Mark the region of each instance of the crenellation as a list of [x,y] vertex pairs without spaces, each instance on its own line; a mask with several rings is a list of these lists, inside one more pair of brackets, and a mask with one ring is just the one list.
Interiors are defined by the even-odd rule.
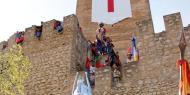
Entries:
[[[73,14],[65,17],[64,18],[64,28],[70,28],[72,29],[71,26],[75,26],[73,27],[76,28],[78,27],[78,20],[76,16],[76,15]],[[73,22],[70,21],[75,21]],[[71,27],[69,27],[69,26],[70,26]]]
[[13,47],[11,46],[16,44],[15,41],[16,33],[15,33],[10,37],[9,38],[7,42],[8,42],[8,48]]
[[146,20],[143,20],[136,23],[138,33],[137,31],[136,36],[138,40],[138,44],[136,45],[140,48],[138,49],[142,49],[146,46],[149,46],[150,43],[148,42],[152,42],[150,41],[154,40],[154,33],[153,29],[152,20],[150,19]]
[[[179,59],[179,52],[178,45],[180,34],[183,28],[184,28],[185,35],[187,43],[187,47],[185,55],[187,59],[190,58],[190,24],[186,27],[182,27],[182,21],[180,13],[169,14],[164,17],[165,26],[166,30],[159,33],[154,33],[153,24],[149,3],[149,0],[131,0],[132,10],[133,16],[125,19],[115,24],[111,25],[105,25],[107,31],[107,36],[111,37],[115,46],[114,49],[119,52],[121,63],[122,61],[122,79],[118,85],[113,87],[112,82],[111,69],[108,67],[97,69],[95,74],[96,76],[95,88],[93,90],[94,95],[158,95],[175,95],[178,91],[178,78],[179,74],[175,64],[177,59]],[[55,19],[42,23],[42,35],[39,41],[34,35],[36,25],[25,29],[25,39],[22,45],[25,53],[29,58],[32,64],[30,71],[30,75],[25,84],[26,91],[24,92],[28,95],[37,95],[35,94],[43,95],[47,95],[51,94],[56,95],[70,95],[75,74],[78,71],[83,73],[85,69],[84,66],[87,53],[88,44],[87,39],[94,40],[95,36],[95,32],[98,27],[97,23],[91,22],[91,6],[92,0],[78,0],[77,7],[77,15],[71,15],[64,17],[63,21],[63,25],[64,30],[60,33],[56,32],[53,27],[56,20]],[[139,62],[133,62],[125,65],[126,53],[126,49],[131,46],[131,41],[132,35],[135,35],[137,39],[137,47],[139,51],[140,58]],[[8,43],[8,48],[15,44],[15,34],[13,34],[7,42],[0,43],[0,50],[4,43]]]
[[[73,86],[69,84],[72,84],[74,80],[74,73],[78,70],[74,70],[73,71],[72,66],[76,67],[78,62],[80,64],[80,68],[85,69],[83,68],[82,68],[84,64],[84,60],[86,56],[87,41],[86,39],[80,30],[78,24],[79,23],[77,18],[75,15],[71,15],[64,18],[64,26],[65,30],[60,33],[57,33],[53,28],[54,23],[56,20],[47,21],[42,23],[42,35],[40,40],[36,39],[36,37],[34,36],[36,24],[31,27],[25,29],[24,36],[25,39],[22,45],[25,55],[28,56],[32,64],[30,71],[29,78],[26,80],[25,85],[25,93],[28,95],[32,95],[37,94],[41,95],[48,94],[55,94],[53,95],[61,94],[65,93],[63,94],[69,95]],[[12,35],[8,41],[9,47],[17,43],[15,41],[16,34]],[[0,49],[4,43],[3,41],[0,45]]]
[[188,31],[189,27],[188,26],[183,28],[185,30],[183,31]]
[[24,44],[28,43],[32,41],[34,41],[35,35],[33,34],[35,34],[34,30],[36,26],[37,25],[32,25],[32,26],[25,29],[25,33],[24,38],[25,36],[25,42],[24,40],[25,43]]
[[184,27],[184,31],[186,31],[186,32],[190,30],[190,24],[187,25],[189,26]]
[[[176,42],[179,42],[179,37],[181,37],[177,35],[180,35],[181,32],[183,27],[181,16],[182,15],[178,12],[179,13],[176,13],[164,16],[164,20],[166,32],[167,38],[170,38],[168,39],[172,40]],[[176,39],[171,39],[174,38]]]
[[[54,23],[55,20],[50,21],[46,22],[43,23],[43,32],[42,36],[43,38],[39,41],[34,39],[24,44],[25,53],[29,56],[30,60],[33,60],[32,63],[33,68],[31,68],[31,74],[29,79],[27,83],[26,90],[27,95],[40,94],[47,93],[56,94],[61,93],[70,94],[72,85],[69,85],[74,82],[73,74],[71,74],[71,66],[77,65],[76,64],[76,60],[75,62],[72,56],[74,56],[73,55],[81,61],[84,55],[81,52],[84,50],[81,48],[85,47],[86,49],[86,45],[84,37],[82,37],[82,33],[78,32],[77,24],[77,20],[76,16],[72,15],[71,15],[64,18],[64,28],[67,28],[60,34],[55,32],[52,27]],[[79,53],[72,53],[71,49],[77,48],[79,52]],[[32,33],[35,31],[32,28],[28,30]],[[72,42],[76,42],[76,40],[83,40],[79,42],[81,43],[74,43]],[[35,84],[42,84],[43,81],[43,86],[32,85]],[[31,83],[30,79],[34,79]],[[34,88],[29,88],[32,87]],[[37,89],[39,90],[34,90]],[[33,92],[32,94],[30,93]]]
[[[182,27],[180,23],[182,23],[180,18],[180,14],[178,13],[166,16],[165,17],[166,27],[169,23],[169,27],[166,28],[169,29],[170,27],[170,31],[167,30],[159,33],[154,33],[153,37],[151,34],[147,35],[150,30],[151,29],[147,26],[151,25],[147,23],[149,21],[142,21],[137,23],[138,29],[138,36],[139,42],[137,46],[139,47],[140,53],[140,59],[141,59],[139,63],[143,65],[136,66],[139,67],[136,69],[141,71],[141,78],[145,77],[151,77],[155,79],[159,79],[160,78],[164,76],[158,76],[165,74],[165,76],[168,76],[173,74],[175,75],[175,76],[178,74],[175,74],[174,73],[174,72],[169,73],[165,73],[174,70],[175,66],[170,64],[165,65],[167,64],[165,63],[175,63],[175,60],[171,60],[173,59],[177,59],[179,52],[178,47],[174,47],[174,46],[173,42],[177,40],[176,39],[177,35],[176,34],[174,38],[172,33],[171,35],[171,32],[175,32],[179,34],[181,32],[175,31],[182,29],[179,27]],[[151,93],[155,92],[162,93],[172,93],[166,90],[168,89],[164,88],[160,90],[158,89],[152,89],[148,87],[147,88],[143,87],[144,89],[140,88],[141,92],[134,90],[134,89],[128,92],[129,95],[131,95],[135,93],[135,92],[144,93]],[[173,79],[165,80],[168,79],[164,77],[160,82],[164,84],[163,82],[167,82],[171,80],[176,79],[177,77],[173,77]],[[130,75],[125,74],[129,77],[132,77],[137,79],[138,78]],[[149,81],[143,83],[144,85],[148,85],[149,83]],[[162,69],[156,69],[157,67],[158,64]],[[178,86],[176,85],[171,88],[174,89]],[[157,83],[153,85],[156,85],[160,83]],[[176,46],[178,43],[175,42]],[[146,70],[142,68],[147,68]],[[161,90],[165,90],[166,91],[161,91]],[[143,72],[142,72],[141,70],[143,70]],[[149,80],[149,78],[148,79],[145,80]],[[151,39],[153,38],[154,40]],[[177,82],[173,83],[174,84]]]
[[49,20],[51,21],[44,22],[41,24],[43,28],[42,29],[43,32],[51,32],[53,30],[54,22],[57,20]]
[[4,42],[0,42],[0,52],[1,52],[5,51],[8,47],[8,42],[6,41],[2,41]]

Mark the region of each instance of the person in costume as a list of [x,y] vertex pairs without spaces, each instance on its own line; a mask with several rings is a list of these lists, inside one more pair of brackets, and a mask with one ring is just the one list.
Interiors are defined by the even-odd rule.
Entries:
[[133,61],[132,54],[132,50],[133,49],[129,48],[127,50],[127,56],[126,63],[134,62]]

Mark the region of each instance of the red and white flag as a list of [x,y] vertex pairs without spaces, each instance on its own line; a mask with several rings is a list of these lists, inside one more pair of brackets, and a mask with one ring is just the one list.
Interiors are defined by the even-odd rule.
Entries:
[[124,19],[132,16],[130,1],[131,0],[92,0],[92,18],[91,16],[92,22],[102,22],[108,24],[113,24],[120,21]]

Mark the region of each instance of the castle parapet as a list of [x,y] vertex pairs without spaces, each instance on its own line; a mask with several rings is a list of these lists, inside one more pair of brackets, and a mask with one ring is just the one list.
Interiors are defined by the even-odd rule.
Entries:
[[183,28],[182,19],[181,20],[181,15],[178,11],[178,13],[176,13],[164,16],[164,20],[166,32],[167,39],[174,41],[170,44],[174,44],[176,45],[179,44],[175,42],[179,42],[179,36],[180,38],[179,34],[180,35]]

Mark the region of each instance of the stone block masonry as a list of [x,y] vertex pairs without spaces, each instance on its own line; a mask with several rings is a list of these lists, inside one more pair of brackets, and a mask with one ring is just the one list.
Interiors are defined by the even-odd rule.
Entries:
[[[132,34],[137,32],[138,30],[138,28],[135,23],[144,20],[148,20],[152,21],[151,13],[149,5],[149,0],[131,0],[132,17],[128,18],[125,19],[119,22],[112,25],[105,25],[107,32],[108,30],[107,35],[112,38],[113,41],[115,46],[119,46],[114,48],[117,50],[115,51],[120,51],[119,53],[122,60],[124,60],[126,55],[126,48],[130,46],[131,42],[131,38]],[[91,12],[92,6],[91,8],[92,2],[92,0],[78,0],[77,3],[77,9],[76,13],[83,31],[85,37],[90,40],[95,40],[95,36],[96,32],[95,32],[98,27],[98,23],[92,22],[91,21]],[[151,31],[152,30],[153,32],[153,27],[149,27]]]
[[[145,20],[138,22],[137,23],[138,28],[137,36],[138,42],[137,47],[139,48],[140,54],[140,59],[139,63],[137,63],[123,64],[123,72],[124,76],[121,85],[116,89],[112,89],[114,93],[114,94],[123,95],[177,95],[178,93],[178,86],[179,72],[177,68],[176,67],[176,62],[179,57],[180,52],[178,47],[180,34],[183,28],[182,26],[182,22],[180,13],[175,13],[170,15],[164,16],[166,27],[166,31],[160,33],[156,33],[156,34],[152,31],[150,27],[152,27],[152,21],[150,20]],[[190,35],[186,35],[187,39]],[[190,55],[186,55],[187,58]],[[187,28],[185,33],[187,33]],[[188,54],[189,50],[189,48],[187,52]],[[168,24],[172,24],[173,25],[168,25]],[[190,44],[189,42],[186,43]]]
[[[126,62],[125,61],[126,55],[126,50],[131,44],[132,33],[137,37],[137,46],[140,52],[140,59],[139,63],[123,64],[122,70],[123,72],[123,78],[119,87],[113,88],[111,89],[112,94],[105,94],[108,95],[166,95],[178,95],[178,89],[179,71],[176,67],[176,62],[180,57],[180,52],[178,47],[181,31],[184,29],[187,45],[186,53],[185,56],[187,60],[190,56],[190,26],[183,27],[180,13],[169,14],[164,17],[165,26],[166,30],[160,33],[154,33],[153,24],[149,2],[149,0],[130,0],[132,9],[132,17],[124,19],[124,20],[119,22],[112,25],[106,25],[107,31],[108,29],[107,35],[111,37],[115,46],[115,50],[119,52],[122,63]],[[93,35],[95,35],[95,32],[98,27],[98,23],[91,22],[91,6],[92,0],[78,0],[77,5],[77,15],[84,32],[86,38],[94,40]],[[111,84],[106,84],[109,85]]]
[[[34,36],[35,30],[35,25],[29,28],[26,28],[24,38],[25,36],[25,40],[22,46],[24,50],[24,54],[29,57],[31,64],[32,62],[30,69],[29,77],[26,81],[25,86],[25,94],[28,95],[69,95],[71,94],[72,86],[74,79],[75,73],[80,69],[77,69],[77,67],[81,69],[79,70],[85,69],[81,66],[85,64],[84,63],[86,54],[87,42],[79,28],[78,23],[79,23],[77,17],[74,15],[70,15],[64,18],[64,29],[61,33],[57,33],[53,28],[55,20],[48,21],[43,23],[42,35],[40,40],[39,40]],[[8,48],[15,44],[15,35],[17,34],[13,34],[8,41]],[[1,46],[6,43],[7,42],[2,42]]]
[[4,41],[0,43],[0,51],[4,51],[8,46],[8,43],[5,41]]
[[[180,35],[183,28],[184,29],[187,45],[185,56],[186,60],[190,58],[190,26],[183,27],[180,13],[176,13],[164,16],[165,26],[166,30],[160,33],[154,33],[153,25],[149,3],[149,0],[131,0],[132,14],[132,18],[127,18],[113,25],[105,25],[108,31],[107,35],[111,37],[115,46],[114,50],[119,51],[122,64],[122,79],[119,85],[115,87],[111,87],[111,72],[110,68],[104,68],[96,70],[96,85],[93,91],[94,95],[178,95],[178,87],[179,71],[176,67],[176,62],[179,57],[180,52],[178,47]],[[87,48],[87,39],[94,40],[95,38],[95,32],[99,24],[91,22],[91,6],[92,0],[78,0],[77,5],[77,18],[75,15],[71,15],[64,18],[64,31],[60,34],[55,32],[52,27],[55,20],[49,21],[43,23],[43,31],[42,36],[40,41],[34,37],[34,26],[30,27],[25,30],[25,40],[23,44],[24,51],[26,56],[28,56],[32,64],[30,71],[30,75],[25,85],[26,89],[26,95],[70,95],[76,71],[84,71],[84,66],[85,58],[87,54],[86,50]],[[126,56],[126,49],[131,45],[132,33],[137,37],[137,46],[139,50],[140,54],[140,61],[137,63],[124,64]],[[6,42],[0,43],[0,51],[5,51],[12,46],[15,42],[15,34]],[[3,45],[8,43],[8,47],[2,50]],[[82,28],[83,32],[81,32],[78,25],[79,21]]]
[[111,80],[112,81],[111,77],[112,79],[111,75],[111,71],[110,67],[104,67],[106,68],[101,68],[96,70],[95,77],[96,75],[95,81],[95,85],[93,93],[93,95],[110,95],[111,93],[111,82],[112,84]]

